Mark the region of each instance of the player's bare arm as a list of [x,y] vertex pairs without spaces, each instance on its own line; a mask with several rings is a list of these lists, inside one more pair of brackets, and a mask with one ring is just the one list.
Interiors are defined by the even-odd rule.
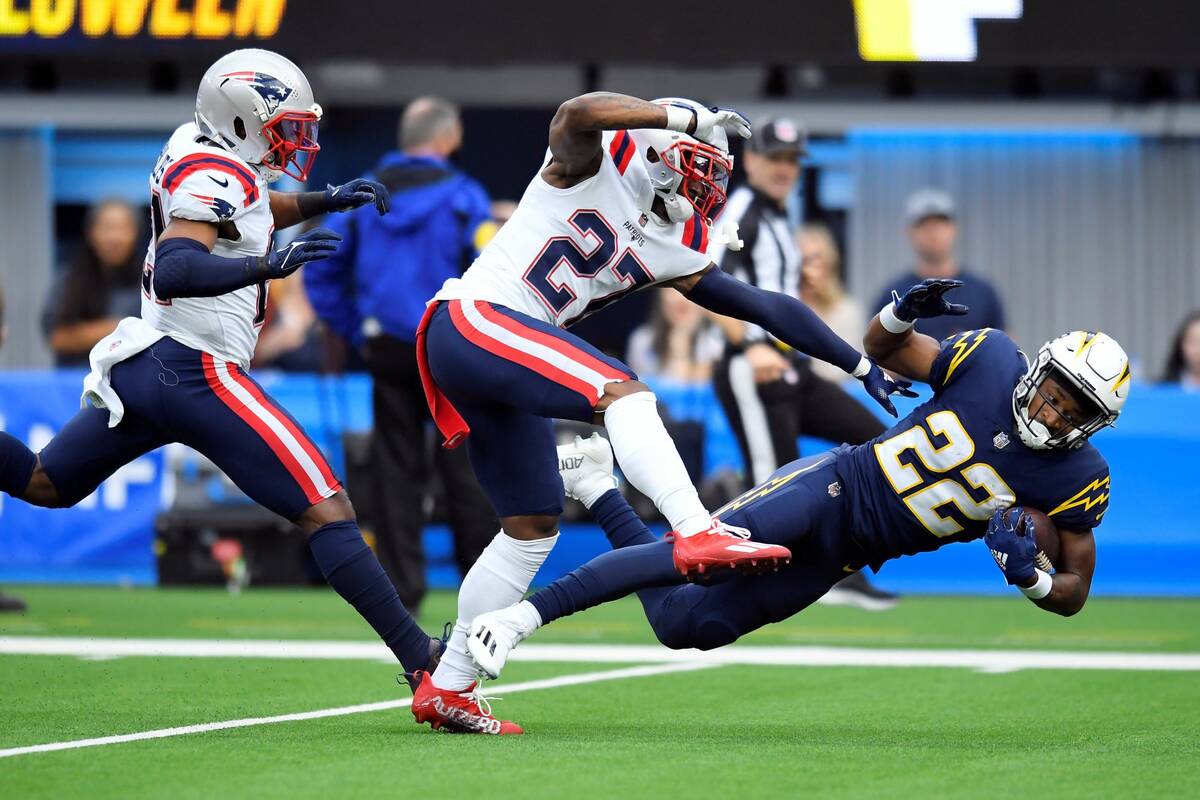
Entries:
[[886,369],[912,379],[927,382],[934,361],[940,349],[940,343],[931,337],[914,332],[914,320],[945,315],[964,315],[968,310],[966,306],[948,302],[943,295],[962,285],[961,281],[949,279],[928,279],[909,289],[902,297],[893,292],[893,301],[885,306],[871,321],[864,339],[864,347],[868,355]]
[[360,178],[339,186],[328,186],[324,191],[302,192],[287,192],[269,191],[270,208],[277,230],[281,230],[327,213],[348,211],[372,203],[380,215],[386,214],[390,206],[390,197],[386,188],[376,181]]
[[1039,608],[1064,616],[1072,616],[1082,609],[1088,597],[1096,559],[1095,539],[1092,531],[1075,531],[1059,529],[1060,553],[1052,579],[1052,585],[1049,594],[1040,599],[1031,599]]
[[608,92],[593,92],[569,100],[561,104],[551,122],[549,140],[552,160],[541,172],[543,180],[556,188],[569,188],[596,174],[602,161],[601,135],[605,130],[667,129],[689,134],[703,141],[711,139],[714,129],[719,128],[733,132],[747,139],[750,135],[750,124],[740,113],[729,109],[697,109],[690,105],[651,102],[626,95]]
[[910,394],[907,383],[894,381],[869,359],[839,337],[810,309],[799,300],[788,295],[763,289],[740,281],[711,263],[703,271],[674,280],[668,283],[694,302],[711,312],[739,319],[759,325],[781,341],[803,353],[835,365],[862,381],[873,399],[894,416],[898,415],[888,396],[893,393]]

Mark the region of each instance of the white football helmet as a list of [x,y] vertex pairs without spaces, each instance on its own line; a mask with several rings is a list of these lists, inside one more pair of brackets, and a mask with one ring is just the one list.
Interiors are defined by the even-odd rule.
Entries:
[[315,101],[308,80],[295,64],[281,55],[263,49],[240,49],[227,54],[214,63],[203,76],[197,95],[195,118],[201,132],[218,145],[233,152],[249,163],[264,168],[268,182],[286,174],[301,181],[306,180],[318,150],[317,131],[322,109]]
[[[639,154],[645,163],[654,193],[664,201],[669,223],[688,222],[698,211],[710,225],[723,207],[727,197],[728,181],[733,168],[733,157],[729,155],[728,139],[724,129],[718,126],[710,137],[713,141],[701,141],[688,134],[664,129],[637,129],[630,132]],[[691,100],[676,98],[664,98],[651,101],[663,105],[674,105],[703,110],[703,106]]]
[[[1026,373],[1014,388],[1012,404],[1018,434],[1024,444],[1035,449],[1072,449],[1080,447],[1096,431],[1114,424],[1128,396],[1131,376],[1128,356],[1116,341],[1104,333],[1087,331],[1074,331],[1050,340],[1040,348]],[[1029,416],[1030,399],[1036,394],[1057,410],[1053,402],[1042,390],[1044,380],[1049,376],[1077,397],[1086,409],[1082,419],[1072,421],[1060,412],[1071,424],[1066,432],[1055,435],[1044,424]]]

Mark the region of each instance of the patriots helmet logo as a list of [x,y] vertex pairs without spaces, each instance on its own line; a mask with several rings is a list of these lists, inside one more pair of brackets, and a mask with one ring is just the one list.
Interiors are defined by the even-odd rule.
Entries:
[[222,85],[231,80],[247,84],[258,93],[265,103],[267,116],[273,115],[280,105],[290,97],[293,91],[280,80],[265,73],[247,70],[227,73],[221,75]]
[[194,198],[212,210],[219,220],[226,220],[231,219],[236,210],[234,205],[218,197],[208,196],[192,193],[188,193]]

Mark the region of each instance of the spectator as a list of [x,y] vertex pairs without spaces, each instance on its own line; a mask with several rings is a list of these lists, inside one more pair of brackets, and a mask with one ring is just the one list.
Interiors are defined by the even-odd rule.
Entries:
[[[345,238],[339,251],[327,260],[308,264],[304,279],[314,311],[331,329],[362,349],[373,380],[374,435],[372,445],[376,481],[374,517],[379,557],[408,609],[418,608],[426,589],[422,536],[429,454],[425,425],[430,419],[416,361],[415,333],[427,301],[448,278],[462,275],[494,228],[487,194],[475,180],[453,168],[447,160],[460,147],[463,135],[458,109],[442,99],[427,97],[414,100],[401,114],[398,150],[384,155],[372,176],[387,186],[392,196],[391,211],[381,219],[370,206],[326,222]],[[446,491],[457,564],[464,574],[498,530],[498,523],[472,472],[464,449],[437,449],[433,460]]]
[[723,339],[704,311],[674,289],[658,288],[656,294],[650,320],[632,332],[629,341],[627,363],[640,376],[688,384],[707,383],[711,378],[713,363],[720,358],[723,347]]
[[59,366],[87,365],[90,351],[95,344],[114,330],[122,317],[140,315],[142,258],[139,226],[134,208],[122,199],[107,199],[93,205],[86,214],[83,245],[62,278],[47,313],[48,338]]
[[254,368],[272,368],[292,372],[320,372],[322,367],[320,342],[317,334],[316,315],[304,291],[302,274],[293,274],[281,280],[272,280],[269,285],[265,324],[256,346],[253,362]]
[[[784,350],[759,328],[737,322],[732,328],[724,357],[714,371],[714,389],[738,439],[746,466],[746,484],[761,484],[779,467],[800,457],[797,440],[802,433],[839,443],[862,444],[886,430],[875,415],[834,383],[815,374],[812,360]],[[803,130],[787,119],[772,119],[756,126],[744,157],[748,185],[732,193],[722,218],[737,221],[744,244],[742,250],[714,253],[714,260],[726,271],[759,287],[796,296],[800,290],[801,260],[785,207],[800,183],[800,160],[807,146]],[[895,605],[895,596],[871,585],[859,571],[840,582],[826,597],[826,602],[855,605],[862,608],[881,609]]]
[[1176,385],[1190,392],[1200,392],[1200,310],[1196,310],[1186,317],[1176,333],[1163,377],[1163,383]]
[[[20,598],[0,592],[0,612],[13,611],[24,611],[27,607],[25,602]],[[2,287],[0,287],[0,347],[2,347],[5,339],[7,330],[5,326],[4,315],[4,296]]]
[[915,270],[899,277],[884,289],[871,309],[872,314],[890,301],[893,290],[901,294],[913,285],[926,278],[953,278],[963,281],[963,286],[954,290],[949,298],[954,302],[967,305],[970,311],[964,316],[946,316],[917,320],[916,330],[940,340],[962,331],[989,327],[1003,330],[1005,326],[1004,310],[997,292],[987,280],[966,270],[957,262],[954,250],[957,235],[956,214],[953,198],[941,189],[923,188],[910,195],[906,204],[906,221],[915,259]]
[[[831,231],[823,224],[812,223],[802,226],[797,235],[797,243],[801,257],[801,299],[840,337],[857,346],[862,342],[866,329],[866,318],[861,304],[846,293],[841,277],[840,253]],[[812,370],[820,377],[833,382],[842,382],[846,375],[838,368],[825,362],[813,361]]]

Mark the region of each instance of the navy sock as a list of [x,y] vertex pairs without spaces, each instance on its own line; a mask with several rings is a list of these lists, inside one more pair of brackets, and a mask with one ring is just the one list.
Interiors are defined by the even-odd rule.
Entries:
[[673,546],[670,542],[657,541],[647,544],[626,546],[601,555],[543,588],[527,599],[536,608],[544,624],[560,618],[649,587],[675,586],[685,581],[673,564]]
[[611,489],[592,505],[590,512],[605,533],[613,547],[617,549],[633,545],[649,544],[659,541],[650,531],[618,490]]
[[339,521],[322,526],[309,537],[310,550],[330,586],[366,620],[393,652],[408,672],[428,668],[430,637],[421,629],[400,600],[394,587],[379,562],[362,537],[356,521]]
[[19,440],[6,432],[0,431],[0,490],[18,498],[28,486],[36,466],[37,456]]

